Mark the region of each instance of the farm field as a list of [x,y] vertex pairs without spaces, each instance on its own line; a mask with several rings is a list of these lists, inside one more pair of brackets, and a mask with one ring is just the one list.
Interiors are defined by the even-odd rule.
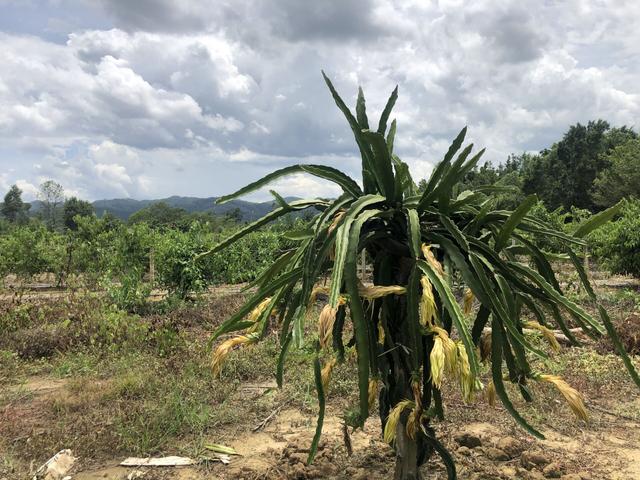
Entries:
[[571,2],[352,0],[125,1],[119,0],[0,0],[0,471],[0,480],[392,479],[397,480],[640,480],[640,72],[640,2]]
[[[277,328],[264,342],[231,352],[218,379],[211,374],[208,340],[212,331],[239,307],[244,296],[238,286],[219,286],[172,309],[133,315],[112,308],[104,295],[82,291],[25,292],[22,296],[6,291],[1,298],[0,313],[3,324],[15,326],[0,335],[0,479],[29,479],[37,467],[58,451],[69,448],[78,459],[70,472],[73,479],[222,479],[388,478],[393,475],[394,452],[382,440],[379,420],[373,415],[362,430],[346,433],[342,418],[344,409],[356,400],[357,367],[353,355],[334,369],[328,392],[325,425],[315,463],[305,464],[315,428],[317,405],[311,365],[315,354],[311,345],[317,329],[313,314],[306,320],[307,339],[304,348],[290,352],[283,389],[278,389],[273,378],[278,350]],[[604,340],[579,347],[563,347],[543,369],[562,376],[585,396],[589,421],[577,420],[559,394],[551,388],[533,385],[534,403],[526,404],[514,392],[514,402],[522,414],[547,437],[539,441],[522,430],[499,404],[490,408],[481,393],[466,404],[455,386],[443,384],[445,420],[434,422],[435,430],[457,462],[459,479],[536,479],[545,478],[626,480],[640,477],[640,395],[611,346]],[[636,366],[640,366],[638,332],[640,328],[640,294],[635,280],[623,277],[610,278],[600,272],[591,272],[600,297],[619,329]],[[182,455],[198,461],[189,467],[119,467],[126,457]],[[216,460],[216,455],[205,446],[220,443],[238,451],[226,465]],[[428,479],[446,479],[445,467],[434,457],[424,467]],[[563,268],[561,278],[573,296],[588,305],[587,296],[571,284],[571,272]],[[489,379],[488,366],[482,365],[482,378]],[[324,301],[321,297],[316,304],[318,314]]]

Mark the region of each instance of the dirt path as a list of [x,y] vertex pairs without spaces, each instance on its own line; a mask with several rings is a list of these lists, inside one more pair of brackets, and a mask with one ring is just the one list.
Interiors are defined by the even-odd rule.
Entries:
[[[303,479],[310,478],[377,479],[390,478],[394,452],[380,440],[380,424],[376,418],[369,419],[364,430],[351,433],[349,437],[353,453],[348,456],[339,409],[328,407],[321,443],[316,461],[311,467],[305,464],[315,425],[315,416],[284,404],[277,407],[262,429],[254,432],[256,425],[242,425],[240,434],[228,443],[241,455],[232,457],[229,465],[204,461],[195,467],[129,468],[117,465],[124,458],[116,458],[94,465],[92,459],[79,458],[71,473],[74,480],[113,480],[146,479],[189,480],[205,478],[234,479]],[[439,434],[456,459],[460,478],[477,480],[484,479],[520,479],[564,478],[568,480],[627,480],[640,479],[640,423],[598,410],[592,411],[592,420],[575,434],[569,435],[551,429],[544,430],[547,440],[539,441],[526,435],[505,418],[504,412],[500,412],[500,421],[465,423],[463,430],[458,430],[459,421],[437,425]],[[35,377],[11,388],[17,401],[34,403],[67,390],[65,380]],[[274,387],[270,381],[241,387],[248,399]],[[446,479],[446,473],[437,460],[431,460],[427,469],[426,479]],[[449,416],[473,417],[476,406],[452,407]],[[640,398],[632,398],[627,403],[613,405],[611,410],[639,410]]]

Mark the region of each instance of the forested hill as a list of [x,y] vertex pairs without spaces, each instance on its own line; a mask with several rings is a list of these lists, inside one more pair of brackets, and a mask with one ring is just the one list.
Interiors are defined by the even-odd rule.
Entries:
[[[98,217],[108,212],[123,220],[127,220],[132,214],[154,203],[162,202],[171,207],[183,209],[190,213],[199,212],[211,212],[217,215],[223,215],[236,211],[242,221],[246,222],[258,219],[273,209],[273,201],[256,203],[242,200],[233,200],[221,205],[215,204],[216,197],[201,198],[191,197],[172,196],[167,198],[151,200],[119,199],[96,200],[92,204]],[[37,213],[41,208],[41,201],[33,201],[31,205],[30,214]]]
[[257,203],[240,200],[233,200],[221,205],[215,204],[216,197],[203,198],[191,197],[172,196],[167,198],[155,200],[144,200],[122,199],[99,200],[92,203],[98,216],[102,216],[105,212],[109,212],[125,221],[132,214],[153,203],[163,202],[171,207],[183,209],[190,213],[199,212],[211,212],[217,215],[223,215],[231,212],[237,210],[242,221],[252,221],[261,217],[273,209],[273,201]]

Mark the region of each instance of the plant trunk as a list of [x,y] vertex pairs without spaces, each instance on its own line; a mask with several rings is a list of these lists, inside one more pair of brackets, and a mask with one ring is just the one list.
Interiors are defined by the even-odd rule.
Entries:
[[[394,344],[412,345],[411,331],[407,326],[407,305],[404,296],[397,297],[386,297],[380,300],[382,307],[382,315],[386,320],[387,335],[384,350],[382,375],[386,388],[381,391],[380,400],[380,417],[384,428],[391,408],[404,399],[415,399],[412,387],[412,360],[409,352],[404,349],[393,348]],[[418,431],[415,439],[410,439],[406,432],[406,425],[410,411],[405,411],[396,425],[396,435],[395,442],[396,458],[394,480],[421,480],[420,467],[429,457],[431,453],[424,441],[422,432]],[[375,253],[372,255],[374,267],[374,284],[379,285],[407,285],[415,261],[409,257],[387,255],[378,258]],[[423,396],[421,408],[429,408],[430,397]]]
[[402,421],[399,421],[396,428],[396,462],[395,467],[394,480],[422,480],[419,470],[418,453],[418,446],[416,441],[409,438],[406,432],[406,416],[403,416]]

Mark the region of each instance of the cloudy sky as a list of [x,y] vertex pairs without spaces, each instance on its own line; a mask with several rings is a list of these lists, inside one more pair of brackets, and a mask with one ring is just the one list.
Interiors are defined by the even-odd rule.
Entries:
[[[369,113],[376,119],[390,91],[399,84],[397,153],[410,164],[417,179],[429,173],[459,129],[468,124],[471,141],[487,148],[487,160],[502,162],[510,152],[537,151],[558,139],[570,124],[603,117],[615,125],[640,126],[640,1],[545,0],[538,2],[504,1],[348,0],[225,0],[214,1],[162,0],[0,0],[0,194],[16,182],[31,199],[44,179],[55,179],[70,193],[89,199],[124,197],[157,198],[172,195],[212,196],[227,193],[275,168],[294,163],[321,163],[339,167],[356,176],[359,163],[351,134],[324,86],[320,72],[324,68],[348,103],[354,104],[358,84],[364,87]],[[300,175],[277,185],[285,195],[328,195],[336,192],[328,185]]]

